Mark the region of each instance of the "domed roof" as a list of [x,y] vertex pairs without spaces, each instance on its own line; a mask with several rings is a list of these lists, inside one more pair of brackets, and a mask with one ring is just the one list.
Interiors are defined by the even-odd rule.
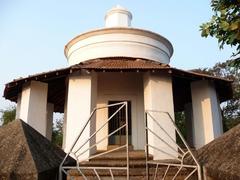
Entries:
[[81,34],[70,41],[65,47],[65,54],[67,58],[69,65],[73,65],[91,59],[99,58],[116,57],[130,57],[147,59],[159,62],[160,63],[168,64],[173,53],[173,48],[171,44],[167,39],[160,35],[156,33],[149,31],[141,29],[133,28],[131,26],[132,15],[130,11],[123,7],[118,5],[111,9],[106,13],[105,20],[105,28],[98,29]]

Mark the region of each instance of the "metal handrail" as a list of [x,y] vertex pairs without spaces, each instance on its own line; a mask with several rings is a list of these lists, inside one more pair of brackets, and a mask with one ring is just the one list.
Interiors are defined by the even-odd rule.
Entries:
[[[117,111],[112,114],[114,115],[111,115],[103,125],[89,137],[78,149],[78,150],[75,151],[76,154],[89,140],[97,134],[100,130],[104,128],[115,115],[123,108],[124,104],[117,110]],[[103,109],[101,108],[103,107],[99,108],[99,109]],[[109,107],[111,107],[110,105]],[[96,110],[98,110],[97,108]]]
[[[191,168],[193,169],[188,175],[185,179],[186,179],[190,178],[197,170],[198,180],[202,180],[201,166],[193,154],[191,150],[180,131],[176,125],[173,119],[169,113],[164,111],[150,110],[146,110],[145,113],[145,129],[146,143],[145,147],[146,157],[146,175],[148,180],[149,178],[149,164],[155,164],[156,166],[154,177],[155,180],[157,177],[157,173],[159,165],[163,166],[167,166],[167,168],[162,178],[165,179],[170,168],[173,167],[179,167],[178,171],[174,175],[173,179],[175,179],[183,168]],[[182,154],[181,155],[178,151],[174,151],[182,158],[180,159],[176,157],[174,159],[180,161],[180,164],[164,162],[161,162],[153,160],[149,161],[149,147],[166,154],[168,155],[170,154],[148,143],[148,134],[150,131],[152,135],[156,138],[163,142],[164,144],[168,144],[167,146],[172,148],[173,147],[169,144],[148,127],[148,120],[149,122],[148,116],[152,119],[156,126],[157,125],[171,140],[171,141],[175,143],[176,147],[180,150]],[[169,117],[168,120],[172,123],[175,130],[176,131],[187,150],[188,151],[184,151],[169,134],[161,125],[151,114],[152,112],[165,114]],[[191,165],[184,163],[184,159],[188,153],[189,153],[195,164],[196,165]],[[173,157],[172,154],[171,157]]]
[[[174,143],[176,142],[168,133],[163,127],[162,129],[162,127],[156,119],[149,113],[146,114],[149,115],[154,122],[155,122],[158,127],[160,127],[161,130],[168,136],[170,140]],[[184,153],[183,149],[177,144],[175,144],[182,153]],[[162,111],[146,111],[149,112],[155,112],[164,113]],[[170,118],[171,118],[171,117],[169,114]],[[166,113],[168,113],[167,111]]]
[[[114,179],[114,176],[112,172],[113,169],[118,170],[126,170],[127,172],[127,180],[129,179],[129,160],[128,133],[128,119],[127,102],[122,102],[118,103],[115,103],[110,105],[99,107],[94,108],[85,124],[84,125],[79,134],[76,138],[71,147],[69,151],[64,158],[59,167],[59,180],[62,180],[62,172],[68,175],[68,174],[67,170],[72,169],[77,169],[84,179],[87,179],[82,170],[87,169],[92,169],[94,172],[97,178],[100,179],[99,172],[98,174],[97,169],[106,168],[104,169],[109,169],[111,176],[112,179]],[[111,136],[117,132],[123,130],[121,129],[126,128],[126,144],[121,146],[96,155],[90,156],[83,161],[86,161],[106,154],[126,147],[126,153],[127,163],[126,167],[87,167],[89,168],[80,166],[79,167],[80,161],[79,157],[85,153],[89,151],[103,141]],[[103,125],[86,139],[83,144],[79,147],[73,152],[73,150],[76,146],[80,138],[87,126],[90,122],[93,116],[98,110],[103,109],[104,109],[115,106],[119,106],[120,104],[120,106],[107,120]],[[89,147],[82,152],[77,155],[78,152],[100,131],[106,126],[109,122],[120,110],[124,108],[125,106],[125,112],[126,118],[125,116],[126,121],[125,124],[115,130]],[[73,154],[76,159],[76,167],[67,166],[63,166],[69,156],[71,155],[69,154]]]
[[96,142],[96,143],[92,145],[88,148],[82,152],[78,155],[76,156],[79,157],[85,153],[90,150],[94,147],[96,146],[103,141],[117,132],[126,127],[126,124],[122,126],[112,132],[100,140]]

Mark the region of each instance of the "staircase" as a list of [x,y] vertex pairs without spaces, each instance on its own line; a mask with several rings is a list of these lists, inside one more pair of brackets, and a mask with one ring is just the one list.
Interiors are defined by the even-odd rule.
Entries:
[[[117,152],[113,152],[106,155],[95,158],[87,162],[81,162],[80,167],[93,167],[103,168],[110,167],[126,167],[127,164],[125,151],[119,151]],[[129,157],[130,161],[129,164],[130,176],[130,180],[137,180],[146,179],[146,161],[145,152],[142,150],[133,150],[129,152]],[[82,172],[88,180],[95,179],[107,180],[112,178],[110,171],[106,169],[98,169],[97,171],[99,179],[93,169],[87,169],[89,170],[84,169]],[[112,175],[115,180],[125,180],[127,175],[127,170],[112,170]],[[68,180],[84,180],[84,177],[80,174],[78,170],[68,170]],[[156,175],[156,179],[162,179],[167,166],[158,167],[158,171]],[[152,165],[149,169],[149,179],[154,179],[155,174],[156,166]],[[168,173],[167,179],[172,179],[178,169],[173,167]],[[183,170],[176,179],[184,179],[189,173],[187,170]],[[153,156],[149,156],[149,160],[153,160]]]
[[[146,137],[145,150],[133,150],[133,146],[129,146],[128,121],[127,102],[123,102],[114,104],[103,107],[95,108],[76,139],[67,155],[66,155],[59,168],[59,180],[62,180],[65,174],[69,180],[87,180],[91,179],[106,180],[112,179],[117,180],[138,180],[145,179],[149,180],[154,179],[162,179],[167,180],[174,179],[195,179],[202,180],[201,170],[200,166],[176,125],[174,121],[168,112],[149,110],[145,112],[146,116],[145,123],[146,121],[145,132]],[[119,107],[107,120],[104,124],[87,138],[81,141],[80,138],[87,126],[95,118],[93,118],[97,110],[111,107],[113,106],[117,106]],[[122,132],[124,129],[126,140],[125,144],[117,146],[108,147],[106,151],[99,151],[95,154],[92,154],[86,158],[81,157],[85,152],[89,152],[100,143],[112,136],[118,132]],[[94,138],[95,138],[97,133],[107,126],[113,117],[124,109],[125,111],[125,122],[108,134],[86,148],[83,147]],[[183,147],[180,146],[168,132],[162,126],[159,119],[154,117],[154,113],[159,113],[164,115],[169,118],[163,120],[168,120],[172,123],[172,127],[175,131],[177,136],[181,139]],[[159,148],[157,143],[154,145],[148,142],[149,134],[152,135],[151,139],[155,138],[160,142],[175,151],[173,156],[167,149]],[[153,149],[165,154],[172,159],[154,160],[152,155],[150,153],[149,149]],[[168,139],[167,140],[160,136],[148,126],[149,120],[162,131]],[[76,166],[67,166],[64,164],[68,156],[73,156],[76,160]],[[186,158],[190,158],[192,163],[186,162]]]

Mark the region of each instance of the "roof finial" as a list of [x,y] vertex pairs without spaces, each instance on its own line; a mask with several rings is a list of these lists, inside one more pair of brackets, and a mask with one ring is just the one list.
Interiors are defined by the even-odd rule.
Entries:
[[105,26],[108,27],[130,27],[131,25],[132,15],[130,11],[129,11],[125,8],[119,5],[116,5],[116,6],[109,10],[106,15],[105,18]]

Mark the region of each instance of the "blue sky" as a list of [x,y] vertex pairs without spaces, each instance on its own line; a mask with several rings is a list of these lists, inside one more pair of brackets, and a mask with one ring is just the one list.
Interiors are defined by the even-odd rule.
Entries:
[[[4,84],[18,77],[24,77],[31,74],[37,73],[67,66],[67,62],[63,52],[64,46],[69,40],[83,32],[104,26],[104,18],[106,11],[118,4],[128,9],[132,12],[133,16],[132,26],[150,30],[160,34],[166,37],[172,42],[174,49],[174,54],[169,65],[183,69],[189,69],[213,66],[216,62],[223,61],[230,57],[233,50],[228,47],[220,51],[218,48],[217,40],[213,38],[201,38],[198,25],[210,19],[212,12],[210,6],[210,0],[192,1],[194,0],[174,0],[170,1],[162,0],[150,0],[146,1],[132,0],[90,0],[86,1],[76,0],[43,0],[39,1],[27,0],[0,0],[0,59],[1,63],[0,70],[0,92],[3,93],[4,88]],[[10,102],[0,98],[0,110],[10,105]]]

